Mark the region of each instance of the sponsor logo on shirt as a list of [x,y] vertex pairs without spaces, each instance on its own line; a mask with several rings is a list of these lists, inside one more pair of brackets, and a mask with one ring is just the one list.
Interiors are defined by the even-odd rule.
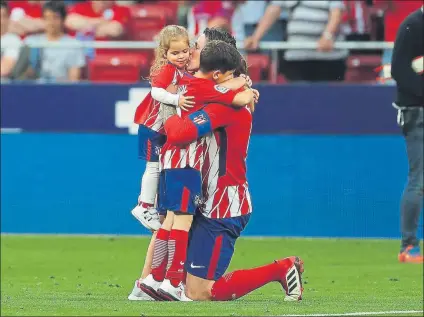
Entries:
[[224,87],[219,85],[215,85],[214,87],[216,91],[217,91],[223,94],[227,93],[230,90]]

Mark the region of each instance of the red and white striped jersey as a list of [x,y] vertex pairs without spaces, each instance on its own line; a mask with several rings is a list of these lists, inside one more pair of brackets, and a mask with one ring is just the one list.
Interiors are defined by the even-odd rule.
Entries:
[[345,34],[369,34],[371,31],[371,9],[367,4],[365,0],[345,0],[344,2],[345,8],[343,16],[343,20],[345,29],[344,30]]
[[[197,78],[186,73],[180,83],[179,90],[186,91],[185,95],[194,97],[195,106],[188,111],[181,111],[179,116],[183,118],[203,108],[208,103],[216,102],[226,105],[231,105],[236,93],[224,87],[217,85],[212,81],[207,79]],[[204,139],[199,139],[188,145],[174,145],[167,143],[162,147],[160,159],[162,169],[168,169],[190,167],[200,170],[203,163],[204,143]],[[207,119],[202,116],[204,115],[194,116],[193,120],[200,124]]]
[[[201,110],[183,119],[173,116],[167,122],[165,127],[170,143],[186,142],[204,134],[206,130],[213,131],[200,138],[197,143],[201,152],[199,164],[202,177],[202,188],[203,200],[199,211],[208,218],[230,218],[248,214],[252,212],[252,205],[248,185],[246,171],[246,161],[252,125],[252,116],[248,108],[238,108],[228,107],[217,104],[209,104]],[[196,120],[199,116],[203,116],[203,123]]]
[[250,125],[248,136],[250,137],[251,121],[247,119],[244,123],[240,122],[232,127],[230,126],[225,129],[219,130],[204,137],[205,141],[205,154],[201,173],[202,175],[202,191],[204,203],[200,210],[204,216],[211,218],[226,218],[235,217],[248,214],[252,211],[252,205],[246,175],[246,165],[247,149],[249,140],[242,136],[237,137],[239,143],[238,147],[232,147],[231,141],[237,134],[232,132],[240,123],[245,127],[240,127],[242,130],[247,130],[249,123]]
[[[154,99],[150,92],[141,102],[137,108],[134,119],[134,123],[143,125],[159,133],[164,133],[163,127],[165,119],[161,102]],[[163,66],[161,70],[150,78],[151,86],[159,88],[167,89],[169,85],[177,85],[184,74],[169,62],[167,65]]]

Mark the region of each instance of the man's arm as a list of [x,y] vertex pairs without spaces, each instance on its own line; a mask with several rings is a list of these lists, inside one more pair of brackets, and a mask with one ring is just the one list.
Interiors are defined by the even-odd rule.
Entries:
[[85,31],[92,28],[95,28],[102,23],[103,19],[99,18],[91,18],[85,17],[77,13],[70,13],[67,17],[65,21],[65,26],[69,29],[76,31]]
[[229,107],[219,104],[208,104],[206,107],[199,111],[195,112],[184,118],[174,115],[167,120],[165,124],[165,129],[167,137],[167,141],[171,144],[178,145],[187,144],[192,142],[212,131],[218,128],[227,126],[233,122],[235,117],[241,115],[241,112],[237,113],[239,111]]
[[395,42],[393,52],[391,66],[391,71],[392,77],[400,88],[407,93],[411,94],[420,98],[423,98],[423,89],[421,76],[414,71],[412,67],[412,60],[417,56],[413,56],[413,48],[417,40],[413,35],[419,33],[414,31],[412,26],[406,20],[400,25]]
[[14,45],[14,47],[6,48],[3,55],[1,59],[0,72],[0,77],[8,77],[12,71],[19,57],[21,42],[20,40],[17,36],[16,39],[9,44]]
[[122,24],[116,21],[104,21],[104,22],[98,25],[96,29],[95,33],[97,37],[104,37],[117,38],[123,35],[124,31]]
[[278,19],[280,15],[282,10],[281,5],[270,3],[266,9],[264,15],[259,22],[252,36],[248,37],[245,41],[245,45],[246,49],[252,49],[256,50],[261,39]]
[[344,5],[342,1],[333,1],[330,5],[329,21],[328,22],[323,33],[322,34],[320,39],[318,42],[318,46],[317,51],[332,51],[334,46],[334,42],[335,36],[338,33],[341,21],[342,21],[342,10],[344,9]]
[[9,29],[8,27],[9,32],[17,34],[21,36],[24,35],[28,34],[37,33],[45,30],[45,23],[43,19],[39,18],[24,17],[16,21],[12,19],[9,23]]
[[15,57],[7,56],[3,56],[1,59],[0,74],[1,72],[0,77],[8,77],[13,69],[16,63],[17,59],[13,58]]

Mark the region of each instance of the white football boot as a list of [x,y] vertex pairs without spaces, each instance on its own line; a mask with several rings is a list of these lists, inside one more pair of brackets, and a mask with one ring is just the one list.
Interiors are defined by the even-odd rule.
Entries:
[[149,230],[157,231],[161,226],[160,220],[158,212],[154,207],[150,207],[146,208],[141,206],[141,204],[139,204],[131,210],[131,214],[145,227]]
[[142,290],[140,288],[139,280],[136,280],[132,291],[128,297],[128,300],[133,301],[153,301],[154,299],[147,294]]
[[152,274],[150,274],[139,283],[139,287],[142,291],[155,300],[160,301],[164,299],[158,294],[158,290],[162,283],[162,281],[157,281],[153,278]]
[[171,301],[193,301],[185,295],[185,288],[184,284],[180,282],[180,284],[176,287],[175,287],[171,284],[169,279],[165,279],[160,286],[158,290],[158,294],[163,298],[166,300]]

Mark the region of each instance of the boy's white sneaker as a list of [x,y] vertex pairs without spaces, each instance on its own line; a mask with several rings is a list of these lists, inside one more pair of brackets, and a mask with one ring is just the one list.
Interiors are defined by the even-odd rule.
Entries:
[[180,282],[180,284],[176,287],[175,287],[171,284],[169,279],[165,279],[160,286],[157,292],[163,298],[169,301],[193,301],[187,297],[185,293],[185,288],[184,284]]

